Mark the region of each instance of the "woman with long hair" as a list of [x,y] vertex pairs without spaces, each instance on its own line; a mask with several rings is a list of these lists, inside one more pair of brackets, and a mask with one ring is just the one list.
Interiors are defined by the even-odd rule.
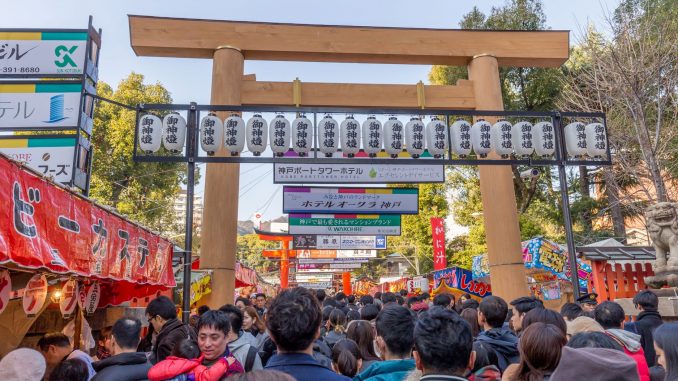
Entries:
[[339,341],[346,338],[345,334],[347,321],[345,313],[339,308],[335,308],[329,315],[328,326],[328,332],[324,339],[328,346],[331,348]]
[[658,327],[656,329],[653,334],[655,350],[658,357],[658,362],[665,370],[666,375],[664,379],[666,381],[678,381],[678,323],[665,323]]
[[332,367],[335,372],[342,375],[352,378],[357,375],[362,363],[358,346],[353,340],[343,339],[334,344],[332,351]]
[[478,321],[478,311],[473,308],[467,308],[462,311],[460,315],[469,325],[471,329],[472,335],[474,339],[477,338],[480,332],[480,327]]
[[374,363],[380,361],[380,359],[376,354],[374,345],[375,335],[374,329],[371,323],[365,320],[357,320],[351,322],[346,333],[346,338],[355,341],[358,346],[362,360],[362,365],[359,372],[362,372]]
[[253,336],[257,337],[259,334],[263,334],[266,330],[264,323],[257,313],[255,308],[251,306],[247,306],[244,310],[243,316],[243,320],[242,329],[247,332],[250,332]]
[[527,327],[522,333],[519,344],[520,363],[510,365],[506,370],[502,378],[503,381],[545,381],[549,380],[551,375],[558,365],[561,357],[562,349],[566,344],[567,340],[565,332],[558,326],[541,322],[534,322]]

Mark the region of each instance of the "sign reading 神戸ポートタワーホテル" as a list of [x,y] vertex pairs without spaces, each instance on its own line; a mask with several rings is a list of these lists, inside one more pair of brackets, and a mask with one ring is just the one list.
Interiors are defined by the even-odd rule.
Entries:
[[16,130],[37,128],[42,129],[59,129],[68,128],[73,129],[79,126],[82,90],[82,83],[51,83],[47,82],[31,83],[18,83],[5,82],[0,84],[0,128]]
[[0,31],[0,75],[79,75],[84,73],[85,62],[88,33],[84,31],[56,31],[52,32],[40,31],[30,31],[10,32]]
[[445,181],[444,166],[431,164],[413,165],[397,165],[397,163],[386,165],[378,165],[355,163],[348,164],[305,164],[274,164],[274,184],[296,184],[300,183],[311,184],[375,184],[398,183],[436,183]]
[[307,234],[355,235],[401,235],[401,215],[360,215],[332,214],[289,214],[289,233],[294,235]]
[[284,186],[283,191],[283,213],[331,213],[350,214],[354,213],[369,214],[418,214],[418,188],[348,188]]
[[56,183],[68,184],[71,180],[73,172],[73,162],[75,153],[76,137],[67,135],[51,136],[38,135],[36,136],[14,136],[11,138],[0,139],[0,152],[6,155],[12,159],[22,163],[45,176],[52,177]]

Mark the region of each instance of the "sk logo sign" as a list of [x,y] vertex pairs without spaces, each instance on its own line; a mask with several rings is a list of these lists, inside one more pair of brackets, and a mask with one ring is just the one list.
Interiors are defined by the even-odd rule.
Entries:
[[[56,57],[61,57],[62,59],[61,61],[55,60],[54,62],[60,69],[68,65],[75,67],[77,66],[69,55],[74,53],[78,46],[74,46],[70,47],[70,49],[63,45],[60,45],[55,48],[55,53]],[[62,58],[62,53],[64,54]]]

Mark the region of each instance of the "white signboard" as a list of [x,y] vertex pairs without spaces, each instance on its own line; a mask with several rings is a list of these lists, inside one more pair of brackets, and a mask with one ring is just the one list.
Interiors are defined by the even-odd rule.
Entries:
[[331,281],[329,282],[317,282],[311,283],[305,282],[299,283],[298,282],[297,287],[302,287],[312,289],[326,289],[331,287]]
[[73,313],[77,305],[77,301],[79,296],[78,289],[78,285],[75,279],[71,279],[63,283],[61,292],[62,292],[61,299],[59,303],[60,310],[64,318],[69,318]]
[[28,317],[33,317],[41,310],[45,303],[47,297],[48,287],[47,281],[45,276],[40,274],[36,274],[27,283],[23,296],[23,307],[24,311]]
[[81,84],[77,83],[72,84],[44,83],[29,84],[0,84],[0,128],[9,129],[36,128],[47,128],[52,129],[77,127],[80,114]]
[[295,235],[291,244],[293,249],[308,249],[331,250],[337,250],[341,249],[348,250],[382,250],[387,248],[387,240],[386,236],[350,236],[328,235]]
[[53,177],[55,182],[66,184],[71,181],[76,138],[72,137],[56,138],[52,138],[36,136],[13,139],[0,139],[0,152],[19,162],[24,162],[27,166],[44,175]]
[[[339,235],[400,235],[401,231],[401,215],[358,215],[316,214],[289,214],[289,234],[296,235],[313,234],[320,235],[324,234]],[[349,215],[351,218],[344,218]]]
[[355,263],[359,264],[364,263],[368,263],[370,258],[309,258],[298,258],[297,260],[299,264],[329,264],[336,263],[334,264],[349,263]]
[[444,165],[407,165],[397,164],[377,165],[357,163],[353,159],[351,163],[343,164],[274,164],[274,184],[293,184],[297,183],[312,184],[334,184],[338,183],[347,184],[376,184],[399,183],[430,183],[445,182]]
[[87,31],[75,32],[43,32],[39,31],[31,32],[26,32],[1,32],[0,37],[0,75],[53,74],[70,74],[74,75],[83,74],[86,53]]
[[428,288],[429,284],[428,279],[423,277],[418,277],[413,279],[409,279],[407,282],[407,291],[410,293],[420,293],[429,292]]
[[348,188],[316,187],[284,186],[283,191],[283,213],[328,213],[351,214],[418,214],[418,188]]
[[337,258],[376,258],[377,250],[337,250]]

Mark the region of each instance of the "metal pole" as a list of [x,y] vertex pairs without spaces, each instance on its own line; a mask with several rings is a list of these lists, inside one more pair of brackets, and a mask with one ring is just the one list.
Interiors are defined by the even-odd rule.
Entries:
[[187,171],[186,212],[185,235],[183,266],[184,273],[183,286],[182,321],[187,324],[189,323],[190,311],[191,277],[192,253],[193,208],[194,198],[195,166],[195,150],[197,126],[197,119],[196,104],[192,103],[188,113],[187,130],[187,158],[188,156]]
[[568,192],[568,187],[565,168],[565,163],[567,156],[565,145],[564,133],[561,129],[561,117],[558,113],[554,118],[554,131],[556,134],[558,154],[558,165],[560,189],[561,198],[568,253],[568,260],[570,268],[570,277],[573,287],[573,293],[575,301],[580,297],[580,293],[578,271],[576,260],[576,253],[570,208]]

